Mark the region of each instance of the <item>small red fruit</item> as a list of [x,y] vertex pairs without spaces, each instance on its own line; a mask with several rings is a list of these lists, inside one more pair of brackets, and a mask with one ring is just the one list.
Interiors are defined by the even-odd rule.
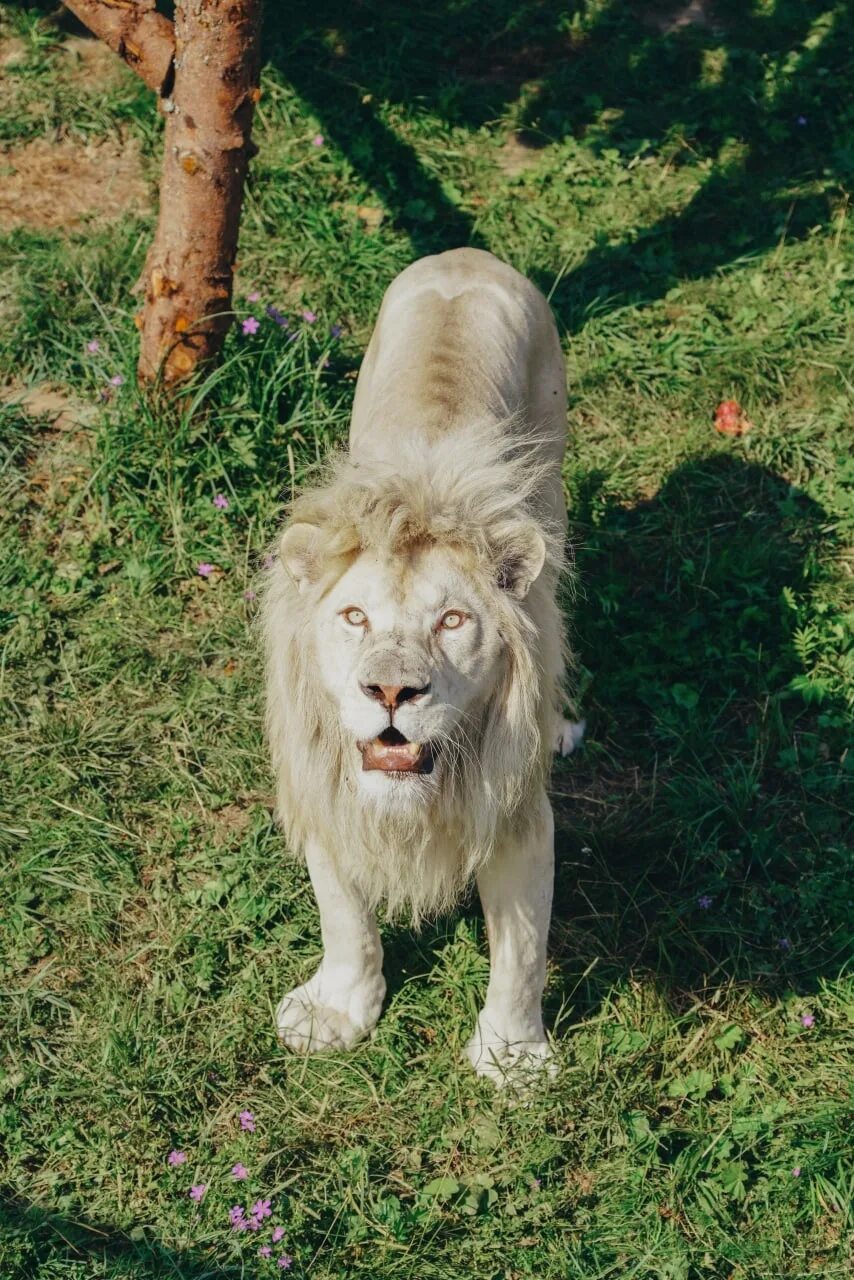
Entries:
[[722,434],[738,437],[752,429],[753,425],[738,402],[734,400],[727,400],[720,403],[715,410],[714,421],[715,429]]

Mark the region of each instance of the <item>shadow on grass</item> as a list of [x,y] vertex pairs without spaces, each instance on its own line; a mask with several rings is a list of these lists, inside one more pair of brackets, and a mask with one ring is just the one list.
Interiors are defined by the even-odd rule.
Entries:
[[680,466],[651,500],[628,509],[603,496],[595,475],[580,487],[575,513],[583,596],[577,601],[575,623],[580,661],[594,673],[588,696],[591,744],[578,759],[557,765],[552,782],[559,828],[554,953],[563,970],[562,998],[573,998],[579,1017],[592,1010],[612,986],[640,967],[681,1004],[728,983],[812,989],[821,977],[836,976],[845,962],[848,904],[839,890],[851,874],[846,849],[842,756],[845,713],[830,695],[812,707],[788,686],[804,670],[793,645],[798,603],[827,584],[834,534],[822,507],[764,467],[719,453]]
[[75,1265],[87,1268],[73,1273],[89,1278],[108,1277],[112,1280],[167,1280],[171,1276],[183,1280],[234,1280],[247,1274],[244,1266],[223,1266],[205,1258],[195,1249],[169,1250],[152,1239],[134,1240],[114,1225],[91,1222],[81,1217],[70,1218],[13,1198],[0,1196],[0,1235],[5,1260],[14,1259],[3,1278],[14,1280],[36,1280],[51,1263],[65,1267]]
[[[267,10],[266,55],[298,92],[360,177],[378,194],[417,255],[467,244],[489,247],[475,220],[448,195],[440,162],[428,172],[417,153],[380,115],[376,103],[422,104],[429,115],[471,130],[509,121],[545,144],[571,133],[626,163],[654,152],[668,156],[670,165],[699,164],[709,175],[687,207],[648,226],[628,227],[623,243],[598,246],[568,275],[545,235],[529,272],[548,294],[564,328],[576,331],[590,314],[660,297],[679,279],[705,274],[829,220],[832,210],[828,190],[852,165],[845,121],[851,117],[843,85],[850,28],[842,10],[829,11],[823,0],[783,0],[771,8],[721,0],[713,6],[699,6],[701,21],[678,23],[679,5],[603,5],[591,30],[577,22],[584,8],[551,0],[429,3],[417,9],[383,2],[350,4],[338,0]],[[769,58],[789,52],[784,70],[769,78]]]

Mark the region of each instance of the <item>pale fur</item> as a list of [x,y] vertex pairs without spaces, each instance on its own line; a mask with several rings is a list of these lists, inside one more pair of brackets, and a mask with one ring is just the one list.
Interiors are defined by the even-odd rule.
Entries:
[[[351,745],[318,678],[318,656],[307,639],[317,595],[327,584],[302,594],[277,558],[268,574],[262,618],[267,650],[267,729],[278,786],[278,811],[292,848],[301,849],[310,835],[318,836],[363,890],[372,906],[384,901],[392,914],[408,908],[416,919],[452,906],[506,828],[524,825],[548,771],[563,695],[564,641],[554,590],[563,568],[563,530],[536,508],[545,464],[537,460],[538,440],[508,436],[492,424],[432,442],[407,442],[393,465],[384,459],[337,457],[316,486],[303,492],[291,507],[291,519],[320,527],[333,576],[360,550],[401,553],[419,544],[448,545],[469,554],[473,573],[480,575],[506,643],[506,673],[497,692],[474,724],[466,724],[465,740],[448,744],[455,767],[443,772],[429,803],[394,809],[364,804],[351,779]],[[546,542],[546,565],[524,601],[516,601],[497,586],[501,564],[512,559],[520,529],[534,525]]]
[[[560,718],[566,647],[556,595],[564,564],[565,513],[560,470],[565,443],[566,395],[563,355],[548,305],[536,288],[506,264],[479,250],[459,250],[414,262],[389,287],[357,381],[348,455],[335,458],[315,485],[296,498],[280,550],[265,581],[262,614],[267,670],[267,729],[276,777],[279,814],[292,849],[304,854],[319,908],[324,954],[316,973],[281,999],[276,1016],[282,1041],[301,1052],[347,1047],[371,1031],[379,1016],[385,989],[374,909],[380,904],[418,918],[450,906],[476,876],[491,946],[490,982],[466,1055],[477,1071],[498,1081],[527,1064],[542,1065],[551,1055],[541,1014],[553,874],[553,822],[545,787],[552,749],[569,750],[581,737]],[[392,718],[410,742],[435,742],[439,752],[435,771],[402,779],[360,768],[359,740],[373,741]],[[452,643],[438,628],[449,604],[472,600],[472,629]],[[407,698],[385,717],[371,692],[406,686]],[[378,620],[375,633],[361,610],[363,599]],[[353,604],[363,620],[349,630]]]

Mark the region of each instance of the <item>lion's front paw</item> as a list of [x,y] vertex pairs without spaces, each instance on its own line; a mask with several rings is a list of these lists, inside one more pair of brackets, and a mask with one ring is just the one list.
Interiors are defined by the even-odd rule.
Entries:
[[310,981],[288,993],[281,1001],[276,1012],[277,1031],[282,1042],[295,1052],[308,1053],[349,1049],[372,1031],[378,1020],[385,991],[385,983],[381,978],[347,987],[332,988],[318,973]]
[[490,1028],[482,1028],[479,1024],[465,1050],[467,1058],[479,1076],[490,1079],[497,1087],[524,1088],[532,1085],[543,1078],[553,1079],[557,1071],[552,1047],[546,1039],[526,1039],[500,1036]]

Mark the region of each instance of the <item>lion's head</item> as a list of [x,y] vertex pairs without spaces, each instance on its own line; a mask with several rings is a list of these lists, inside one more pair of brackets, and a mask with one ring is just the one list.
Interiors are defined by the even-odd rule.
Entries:
[[502,822],[512,820],[547,766],[562,670],[562,633],[554,596],[561,559],[561,531],[550,527],[531,502],[541,472],[531,450],[511,456],[476,436],[462,457],[459,440],[408,451],[394,462],[337,460],[324,483],[300,495],[280,541],[264,610],[268,663],[268,724],[285,823],[297,844],[322,829],[336,845],[362,846],[362,860],[377,858],[377,849],[405,842],[411,853],[444,828],[446,841],[466,848],[466,863],[486,855]]

